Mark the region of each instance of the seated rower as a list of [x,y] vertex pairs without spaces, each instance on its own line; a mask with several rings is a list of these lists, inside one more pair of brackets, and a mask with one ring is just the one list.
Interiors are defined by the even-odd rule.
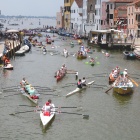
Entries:
[[89,62],[93,63],[95,61],[94,58],[91,58]]
[[80,78],[77,84],[77,87],[81,89],[82,87],[82,83]]
[[45,104],[42,109],[42,111],[44,114],[44,116],[50,116],[51,111],[52,107],[51,100],[50,98]]
[[32,86],[28,91],[30,95],[31,96],[35,95],[35,90]]
[[25,78],[24,77],[20,83],[20,84],[23,88],[25,86],[27,82]]
[[82,86],[87,86],[86,83],[85,77],[83,77],[82,82]]

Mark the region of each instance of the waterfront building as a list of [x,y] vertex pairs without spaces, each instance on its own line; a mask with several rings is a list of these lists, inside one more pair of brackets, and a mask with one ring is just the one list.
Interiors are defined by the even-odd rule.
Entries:
[[65,8],[61,7],[60,8],[60,12],[57,12],[56,17],[56,26],[57,30],[59,28],[64,28],[64,10],[63,9]]
[[136,37],[140,37],[140,0],[135,0],[133,3],[127,4],[127,10],[128,24],[128,36],[130,36],[130,35],[134,37],[134,36]]
[[83,15],[83,0],[74,0],[74,1],[71,7],[71,29],[72,33],[79,35],[82,35],[83,33],[83,19],[82,21],[83,17],[82,19]]
[[102,5],[101,8],[102,6],[101,15],[101,30],[109,29],[109,24],[107,24],[107,20],[106,19],[107,15],[106,8],[107,10],[107,5],[105,1],[103,1],[101,5]]
[[118,22],[123,24],[124,23],[125,25],[127,17],[126,13],[125,6],[130,3],[134,1],[132,0],[111,0],[107,2],[106,3],[106,7],[107,5],[106,11],[107,15],[106,19],[107,23],[108,24],[110,29],[117,29],[118,27]]
[[75,0],[64,0],[64,28],[69,32],[71,32],[71,6],[74,1]]

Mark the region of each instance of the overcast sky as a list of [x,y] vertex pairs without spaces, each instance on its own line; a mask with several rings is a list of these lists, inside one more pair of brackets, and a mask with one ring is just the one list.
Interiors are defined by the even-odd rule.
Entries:
[[56,16],[56,12],[59,12],[60,10],[60,6],[63,6],[64,4],[64,0],[0,0],[0,6],[1,14],[4,15],[16,15],[33,16]]

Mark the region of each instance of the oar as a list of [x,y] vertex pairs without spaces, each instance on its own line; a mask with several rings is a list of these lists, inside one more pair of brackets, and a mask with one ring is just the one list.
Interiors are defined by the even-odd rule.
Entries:
[[49,94],[40,93],[40,94],[45,95],[51,95],[55,96],[59,96],[61,95]]
[[32,112],[41,111],[39,110],[29,110],[29,111],[17,112],[9,114],[9,115],[13,115],[23,113]]
[[68,114],[81,115],[84,117],[82,118],[89,118],[89,115],[80,114],[80,113],[67,112],[56,111],[52,111],[55,112]]
[[133,78],[128,77],[128,79],[130,79],[138,88],[139,84],[137,82],[132,79]]
[[14,88],[2,89],[2,91],[6,91],[19,89],[18,87],[16,88],[17,87]]
[[7,97],[15,95],[19,95],[19,93],[17,93],[13,94],[4,96],[2,97]]
[[4,90],[1,92],[16,92],[20,90],[16,89],[18,90],[14,89],[12,90]]
[[20,86],[18,84],[17,86],[5,87],[1,89],[8,89],[11,88],[9,89]]
[[110,87],[106,92],[105,90],[105,93],[109,93],[107,92],[110,91],[113,87],[114,86]]
[[39,88],[50,89],[49,87],[44,87],[38,86],[34,86],[32,87]]
[[[54,107],[57,108],[83,108],[81,107]],[[42,107],[40,106],[34,106],[24,105],[20,105],[18,106],[22,106],[33,107]]]

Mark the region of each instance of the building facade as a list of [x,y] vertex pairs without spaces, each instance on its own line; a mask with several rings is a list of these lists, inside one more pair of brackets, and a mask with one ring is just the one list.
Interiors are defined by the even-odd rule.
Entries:
[[61,7],[60,8],[60,12],[57,12],[56,17],[56,26],[57,30],[59,28],[64,28],[64,13],[63,9],[65,8]]
[[64,0],[64,28],[69,32],[71,32],[71,6],[74,1],[75,0]]
[[134,2],[127,5],[127,10],[128,24],[128,36],[133,35],[131,36],[140,37],[140,0],[138,0]]

